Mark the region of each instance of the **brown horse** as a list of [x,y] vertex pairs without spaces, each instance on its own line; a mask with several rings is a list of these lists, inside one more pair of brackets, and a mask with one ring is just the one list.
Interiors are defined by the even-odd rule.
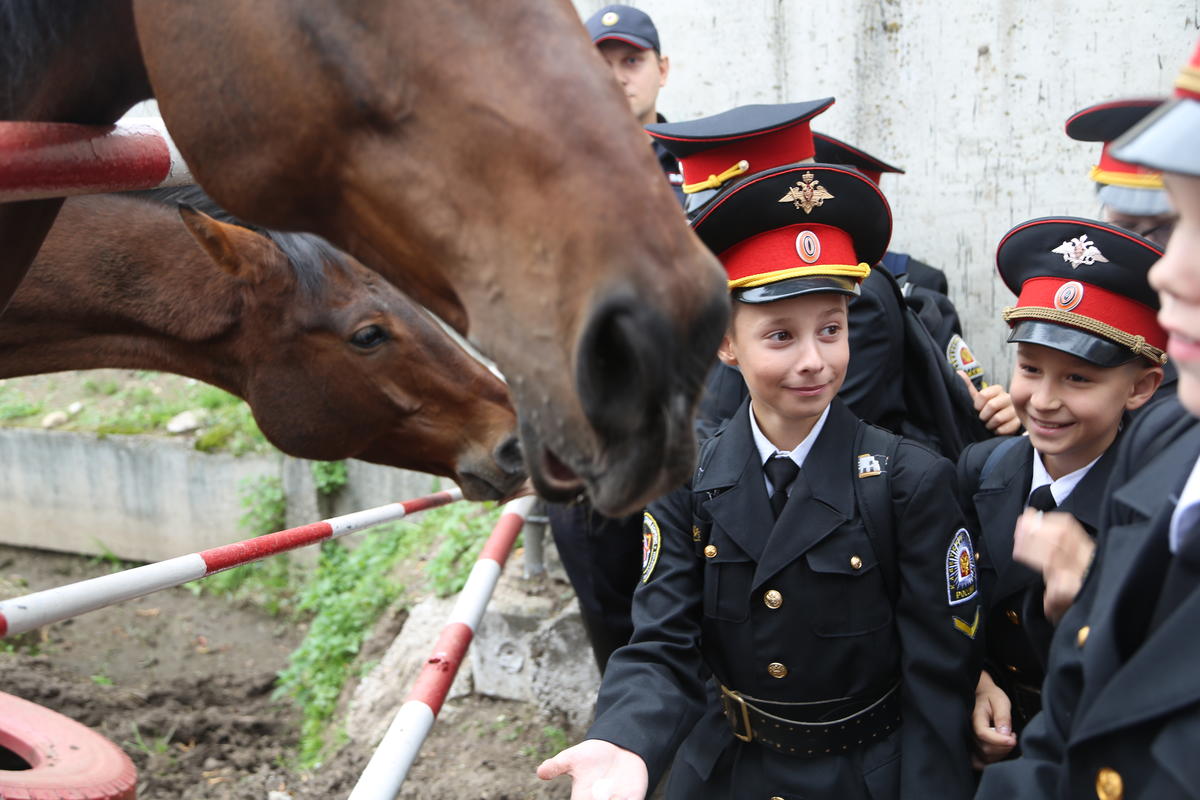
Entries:
[[[531,474],[544,495],[564,499],[586,487],[599,509],[612,513],[629,509],[687,477],[694,453],[690,412],[729,313],[722,275],[714,259],[689,231],[622,96],[591,46],[569,0],[506,0],[502,2],[391,0],[125,0],[133,3],[40,3],[52,33],[29,47],[9,117],[102,122],[149,86],[191,170],[219,203],[245,218],[279,228],[313,230],[352,252],[479,344],[509,377]],[[31,202],[21,223],[32,234],[52,210]],[[26,248],[10,250],[9,283],[17,273]],[[100,17],[77,25],[63,17]],[[95,77],[121,69],[124,79]],[[79,92],[70,81],[82,80],[91,91]],[[128,54],[140,44],[140,62]]]
[[[246,399],[264,435],[281,450],[299,457],[328,460],[354,458],[452,477],[471,499],[496,499],[512,493],[523,480],[515,417],[502,382],[452,340],[431,318],[376,274],[311,234],[264,234],[217,221],[187,206],[176,207],[138,196],[103,195],[68,200],[27,277],[0,322],[0,378],[62,370],[107,367],[156,369],[195,377]],[[201,193],[184,194],[201,203]]]

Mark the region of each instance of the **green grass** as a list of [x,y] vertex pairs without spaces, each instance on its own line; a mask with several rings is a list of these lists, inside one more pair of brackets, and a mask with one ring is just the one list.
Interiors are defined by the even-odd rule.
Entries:
[[21,391],[8,387],[0,387],[0,421],[18,420],[41,414],[43,409],[40,404],[29,401]]

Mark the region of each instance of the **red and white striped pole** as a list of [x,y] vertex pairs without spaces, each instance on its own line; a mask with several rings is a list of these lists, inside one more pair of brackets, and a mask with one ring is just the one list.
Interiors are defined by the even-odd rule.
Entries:
[[231,568],[388,522],[398,520],[417,512],[445,505],[462,499],[462,491],[456,487],[450,490],[411,500],[360,511],[175,558],[30,594],[0,602],[0,637],[23,633],[42,626],[208,576]]
[[101,126],[38,122],[0,121],[0,202],[12,202],[73,195],[138,190],[195,183],[190,171],[159,118],[125,118],[118,124]]
[[486,543],[430,656],[419,674],[407,699],[399,710],[347,800],[394,800],[445,699],[497,583],[504,564],[536,498],[522,497],[507,504]]

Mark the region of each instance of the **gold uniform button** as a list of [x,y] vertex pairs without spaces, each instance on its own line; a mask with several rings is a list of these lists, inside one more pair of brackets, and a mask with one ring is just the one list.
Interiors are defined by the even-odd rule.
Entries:
[[1019,614],[1014,610],[1010,609],[1006,611],[1006,615],[1008,619],[1012,624],[1020,626],[1020,619]]
[[1076,638],[1077,646],[1081,648],[1085,645],[1090,633],[1090,626],[1085,625],[1078,630]]
[[1019,672],[1019,668],[1017,666],[1013,665],[1006,665],[1006,669],[1013,673],[1015,673]]
[[1098,771],[1095,785],[1097,797],[1101,800],[1121,800],[1123,796],[1123,780],[1118,772],[1111,768],[1105,767]]
[[712,558],[716,556],[718,552],[718,548],[714,545],[710,544],[704,548],[704,555],[708,558]]
[[768,665],[767,670],[771,677],[779,679],[785,677],[788,673],[788,669],[784,664],[777,662],[773,662]]
[[858,570],[862,568],[863,563],[862,559],[857,555],[853,555],[850,559],[850,565],[854,570]]
[[763,600],[764,604],[770,609],[778,609],[782,605],[783,597],[779,591],[772,589],[764,593]]
[[773,796],[769,799],[772,800],[783,800],[783,798],[778,796]]

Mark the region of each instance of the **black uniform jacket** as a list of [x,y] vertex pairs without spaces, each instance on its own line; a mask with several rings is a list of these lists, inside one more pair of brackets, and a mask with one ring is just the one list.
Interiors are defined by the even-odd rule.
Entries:
[[[904,313],[885,277],[873,273],[861,284],[861,294],[851,299],[848,312],[849,343],[851,359],[839,396],[858,417],[894,431],[902,430],[906,409],[903,392],[904,382]],[[748,395],[741,372],[718,361],[710,371],[698,409],[697,428],[702,438],[712,435],[723,422],[731,417]]]
[[1125,435],[1112,475],[1098,539],[1098,555],[1079,597],[1060,623],[1052,645],[1047,677],[1043,687],[1043,711],[1031,723],[1022,738],[1023,758],[990,766],[984,771],[978,798],[1200,798],[1200,582],[1175,606],[1156,629],[1149,626],[1169,559],[1167,534],[1175,502],[1200,451],[1200,426],[1171,399],[1140,415]]
[[[978,596],[952,608],[948,602],[946,559],[950,542],[962,525],[950,463],[917,444],[902,442],[889,469],[895,521],[895,564],[880,564],[855,504],[853,444],[858,420],[836,399],[777,522],[773,521],[745,402],[720,437],[705,470],[690,484],[653,503],[648,510],[662,532],[657,563],[634,594],[634,638],[612,656],[600,691],[596,720],[587,737],[608,740],[643,757],[654,786],[678,751],[667,796],[694,798],[954,798],[969,796],[968,721],[975,683],[968,667],[975,643],[956,628],[952,617],[976,615]],[[801,759],[735,740],[707,681],[710,671],[719,682],[746,695],[768,701],[800,702],[849,697],[901,679],[901,730],[847,754]],[[898,599],[893,608],[882,572],[891,569],[898,578]],[[771,589],[783,599],[774,609],[764,599]],[[772,678],[771,663],[786,667],[785,676]],[[717,549],[707,558],[703,541]]]
[[[968,446],[959,460],[959,484],[969,528],[978,534],[977,548],[981,592],[987,609],[983,629],[985,664],[997,683],[1013,698],[1012,683],[1018,683],[1037,691],[1041,685],[1054,628],[1043,614],[1044,585],[1038,573],[1012,559],[1013,536],[1017,518],[1024,512],[1033,481],[1033,447],[1028,437],[1021,437],[997,457],[985,479],[979,476],[988,455],[1010,438],[1004,437]],[[1117,455],[1117,442],[1113,443],[1056,510],[1073,514],[1093,537],[1098,529],[1102,499]],[[1037,712],[1036,700],[1030,714]]]

